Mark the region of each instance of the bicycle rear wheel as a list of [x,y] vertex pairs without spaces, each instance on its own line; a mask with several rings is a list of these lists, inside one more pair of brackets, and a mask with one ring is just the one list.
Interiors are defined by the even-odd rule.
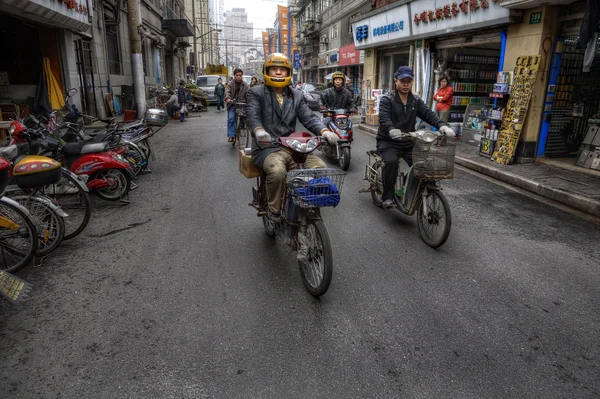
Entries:
[[65,229],[65,225],[64,218],[57,214],[57,212],[51,207],[49,203],[53,199],[44,197],[37,195],[21,195],[10,198],[16,201],[29,210],[34,224],[36,228],[38,240],[37,247],[36,256],[44,256],[49,254],[58,248],[64,237]]
[[42,192],[46,195],[55,200],[58,204],[69,216],[65,219],[65,231],[64,240],[70,239],[80,234],[85,228],[89,222],[91,215],[91,203],[89,194],[83,187],[76,176],[72,175],[70,171],[63,169],[61,180],[55,184],[43,187]]
[[29,263],[33,258],[37,249],[37,234],[35,226],[23,210],[13,203],[4,199],[0,199],[0,270],[8,272],[15,272],[21,269]]
[[305,244],[306,248],[306,261],[298,260],[299,267],[301,274],[304,287],[311,295],[317,297],[325,294],[329,287],[332,279],[333,261],[332,249],[329,237],[323,221],[319,220],[309,220],[307,226],[304,239],[300,239],[299,251],[302,251]]

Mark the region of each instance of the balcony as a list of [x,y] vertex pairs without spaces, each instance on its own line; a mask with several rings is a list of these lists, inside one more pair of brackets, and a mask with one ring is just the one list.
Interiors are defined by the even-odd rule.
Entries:
[[163,30],[167,30],[171,32],[175,37],[189,37],[194,36],[193,26],[189,20],[185,18],[181,19],[163,19],[163,27],[162,25]]

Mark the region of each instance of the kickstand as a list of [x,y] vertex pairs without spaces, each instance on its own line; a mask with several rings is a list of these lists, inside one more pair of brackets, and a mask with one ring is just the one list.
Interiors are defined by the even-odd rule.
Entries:
[[[127,193],[126,199],[124,198],[119,200],[119,202],[120,202],[127,205],[131,203],[129,197],[129,193]],[[133,182],[132,184],[134,184]]]
[[146,168],[141,172],[146,173],[152,173],[152,170],[148,167]]
[[139,186],[139,185],[133,182],[131,182],[130,189],[132,191],[138,188]]

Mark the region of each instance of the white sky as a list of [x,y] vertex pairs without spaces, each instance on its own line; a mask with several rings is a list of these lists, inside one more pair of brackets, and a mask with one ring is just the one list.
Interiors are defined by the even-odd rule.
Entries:
[[254,38],[261,38],[261,33],[260,32],[269,28],[273,28],[277,11],[277,4],[287,6],[287,0],[224,0],[225,11],[231,10],[233,8],[245,8],[246,12],[248,15],[248,21],[253,23],[255,29],[253,33]]

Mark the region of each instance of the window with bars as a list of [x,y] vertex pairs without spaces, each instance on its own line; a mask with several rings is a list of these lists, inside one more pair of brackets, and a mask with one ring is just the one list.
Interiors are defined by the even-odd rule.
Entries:
[[108,56],[109,74],[121,75],[121,65],[119,47],[119,43],[118,26],[114,17],[114,11],[108,8],[105,8],[104,16],[106,29],[105,36]]

